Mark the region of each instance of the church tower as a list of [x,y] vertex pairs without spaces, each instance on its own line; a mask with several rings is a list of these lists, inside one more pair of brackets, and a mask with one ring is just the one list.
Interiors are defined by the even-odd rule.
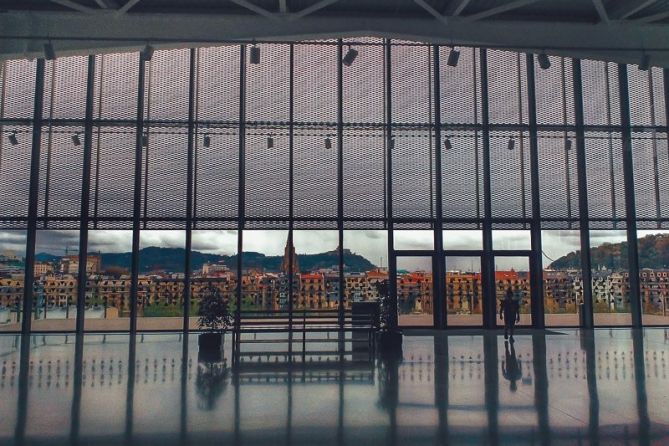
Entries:
[[281,270],[284,274],[289,275],[290,273],[290,256],[292,256],[292,270],[293,274],[298,274],[300,271],[299,265],[294,246],[289,246],[290,240],[288,239],[285,247],[283,261],[282,259]]

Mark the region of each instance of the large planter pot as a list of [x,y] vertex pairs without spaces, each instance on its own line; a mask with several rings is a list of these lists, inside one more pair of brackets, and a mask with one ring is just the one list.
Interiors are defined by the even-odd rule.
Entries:
[[401,331],[397,330],[384,330],[377,333],[377,347],[379,354],[385,357],[396,357],[401,358],[402,354],[402,341],[403,335]]
[[199,348],[198,359],[199,361],[210,362],[220,361],[223,342],[223,333],[215,332],[209,333],[201,333],[198,338],[198,344]]

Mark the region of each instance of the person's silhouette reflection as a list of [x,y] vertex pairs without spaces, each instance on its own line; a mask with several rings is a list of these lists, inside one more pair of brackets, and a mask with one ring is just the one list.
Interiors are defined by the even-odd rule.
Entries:
[[502,363],[502,372],[505,379],[509,380],[510,384],[510,390],[514,393],[517,389],[517,380],[521,379],[522,375],[522,363],[517,360],[514,343],[511,343],[509,349],[509,342],[505,340],[505,359]]

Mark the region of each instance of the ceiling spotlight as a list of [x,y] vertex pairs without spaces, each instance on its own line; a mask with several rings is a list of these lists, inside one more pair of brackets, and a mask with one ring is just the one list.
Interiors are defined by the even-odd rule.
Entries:
[[17,134],[15,130],[8,135],[8,138],[11,144],[14,145],[18,145],[18,143]]
[[144,48],[141,53],[141,55],[144,61],[151,61],[152,58],[154,53],[154,49],[151,45],[147,44]]
[[146,147],[145,148],[148,146],[148,142],[149,136],[148,138],[148,133],[143,133],[141,141],[142,141],[142,147]]
[[458,65],[460,55],[460,51],[454,48],[452,48],[448,56],[447,63],[448,66],[455,67]]
[[514,150],[515,146],[515,140],[512,138],[510,138],[508,142],[508,147],[507,145],[508,150]]
[[446,138],[444,142],[445,149],[447,150],[451,150],[452,148],[452,144],[449,138]]
[[348,50],[346,54],[342,59],[342,63],[347,66],[351,66],[354,60],[355,60],[359,53],[358,51],[349,46]]
[[392,151],[395,147],[395,141],[394,137],[391,137],[390,141],[389,145],[390,143],[390,148]]
[[272,135],[269,135],[267,139],[267,148],[270,149],[274,147],[274,141]]
[[647,54],[643,54],[640,62],[638,66],[638,69],[642,71],[647,71],[650,67],[650,56]]
[[254,45],[250,48],[249,59],[250,64],[260,64],[260,48]]
[[56,56],[54,48],[51,42],[48,42],[44,44],[44,58],[47,60],[55,60]]
[[209,148],[211,144],[211,138],[208,134],[204,134],[203,141],[203,145],[205,148]]
[[568,139],[567,139],[565,143],[565,148],[567,151],[571,150],[572,146],[572,140]]
[[327,149],[331,149],[332,147],[332,142],[330,137],[328,135],[325,140],[325,148]]
[[73,134],[72,137],[73,144],[76,146],[81,146],[80,133],[76,132],[78,133]]
[[551,63],[549,57],[544,53],[542,53],[537,56],[537,60],[540,67],[540,68],[545,70],[550,68],[551,67]]

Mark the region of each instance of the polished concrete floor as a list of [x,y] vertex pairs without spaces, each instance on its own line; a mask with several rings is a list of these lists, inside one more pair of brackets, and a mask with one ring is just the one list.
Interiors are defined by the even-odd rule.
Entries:
[[127,335],[88,335],[78,339],[71,335],[37,335],[27,338],[0,334],[0,445],[31,444],[132,445],[219,444],[315,445],[336,444],[368,445],[451,444],[600,444],[604,445],[669,444],[669,382],[667,375],[669,329],[604,329],[592,331],[565,330],[519,332],[511,345],[496,333],[476,331],[414,331],[405,333],[402,358],[370,358],[366,352],[353,350],[350,341],[344,345],[322,341],[296,345],[290,356],[283,344],[262,343],[246,344],[234,366],[228,337],[221,361],[198,361],[197,335],[139,334],[134,341]]

